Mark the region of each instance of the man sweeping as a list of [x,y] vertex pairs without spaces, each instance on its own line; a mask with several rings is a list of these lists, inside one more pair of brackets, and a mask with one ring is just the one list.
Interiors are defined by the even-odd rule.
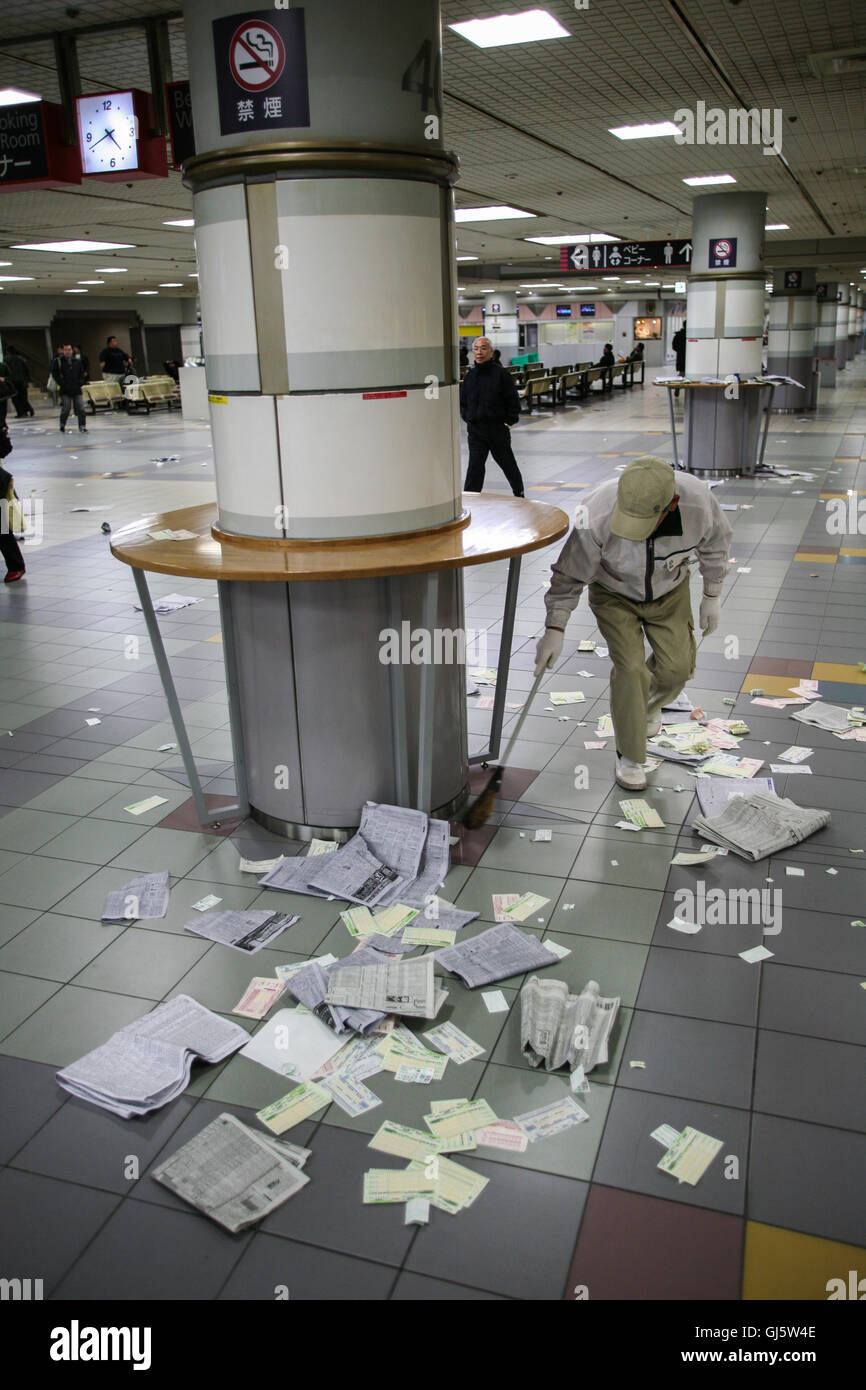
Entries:
[[[704,585],[699,624],[706,635],[718,625],[721,588],[727,569],[731,530],[711,490],[698,477],[675,471],[666,461],[652,456],[636,459],[616,478],[598,484],[584,494],[573,528],[552,571],[552,580],[545,598],[547,615],[545,631],[537,646],[535,675],[555,664],[561,654],[566,624],[585,586],[589,585],[589,603],[612,660],[611,710],[616,739],[616,781],[634,792],[646,788],[646,739],[660,731],[660,710],[677,697],[694,671],[696,652],[689,584],[689,558],[696,553]],[[645,640],[653,651],[646,659]]]

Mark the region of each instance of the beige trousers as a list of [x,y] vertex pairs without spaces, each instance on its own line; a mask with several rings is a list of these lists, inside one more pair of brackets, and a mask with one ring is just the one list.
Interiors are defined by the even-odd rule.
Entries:
[[[615,731],[617,752],[624,757],[641,764],[645,761],[647,720],[678,695],[694,672],[696,649],[689,583],[687,579],[672,592],[653,602],[635,602],[593,583],[589,588],[589,603],[611,657],[611,712]],[[648,660],[645,656],[645,638],[653,651]]]

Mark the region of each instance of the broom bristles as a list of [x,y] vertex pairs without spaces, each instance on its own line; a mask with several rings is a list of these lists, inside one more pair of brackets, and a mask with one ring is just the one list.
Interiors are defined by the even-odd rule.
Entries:
[[495,786],[489,784],[473,805],[468,808],[463,817],[463,823],[470,830],[478,829],[486,823],[493,811],[497,794]]

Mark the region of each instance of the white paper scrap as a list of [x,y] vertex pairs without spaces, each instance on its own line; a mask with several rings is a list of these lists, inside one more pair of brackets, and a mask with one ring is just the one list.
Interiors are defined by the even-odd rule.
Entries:
[[493,1014],[508,1011],[509,1005],[504,995],[500,989],[492,991],[482,992],[481,996],[489,1013]]
[[762,945],[760,945],[739,953],[740,957],[748,963],[757,963],[766,959],[771,958],[775,955]]

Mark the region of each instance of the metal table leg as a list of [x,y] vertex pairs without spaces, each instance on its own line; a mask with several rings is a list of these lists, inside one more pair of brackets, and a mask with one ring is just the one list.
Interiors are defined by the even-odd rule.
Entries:
[[757,465],[759,467],[763,466],[766,446],[767,442],[772,404],[777,383],[769,382],[770,392],[766,407],[766,415],[761,445]]
[[[395,803],[406,808],[410,805],[408,766],[405,686],[405,672],[401,662],[393,662],[390,667],[390,689],[392,724],[392,737],[395,784]],[[397,576],[386,579],[388,590],[390,627],[400,633],[402,620],[400,580]]]
[[249,805],[246,768],[241,719],[235,634],[235,621],[231,598],[231,583],[219,580],[217,586],[223,638],[223,648],[227,687],[233,762],[235,771],[237,807],[245,817],[249,812]]
[[672,389],[668,388],[668,393],[669,411],[670,415],[672,435],[672,443],[674,458],[674,468],[679,469],[680,465],[677,448],[676,424],[673,400],[673,393]]
[[522,556],[517,555],[510,558],[496,683],[488,749],[482,753],[469,756],[470,764],[486,763],[497,758],[499,754],[510,663],[511,648],[517,604]]
[[[239,792],[236,803],[213,812],[208,811],[161,634],[149,591],[145,572],[134,567],[132,572],[170,715],[200,823],[203,827],[221,823],[227,819],[245,816],[249,808],[246,802],[244,760],[235,766]],[[227,678],[230,682],[230,701],[233,697],[229,668],[232,664],[226,651]],[[233,717],[233,748],[235,748],[234,723]],[[228,642],[231,649],[231,633]]]
[[422,626],[430,639],[430,660],[422,666],[420,674],[420,687],[416,809],[429,812],[431,808],[432,786],[432,767],[434,747],[434,726],[436,669],[434,632],[437,618],[439,577],[438,570],[425,575]]

